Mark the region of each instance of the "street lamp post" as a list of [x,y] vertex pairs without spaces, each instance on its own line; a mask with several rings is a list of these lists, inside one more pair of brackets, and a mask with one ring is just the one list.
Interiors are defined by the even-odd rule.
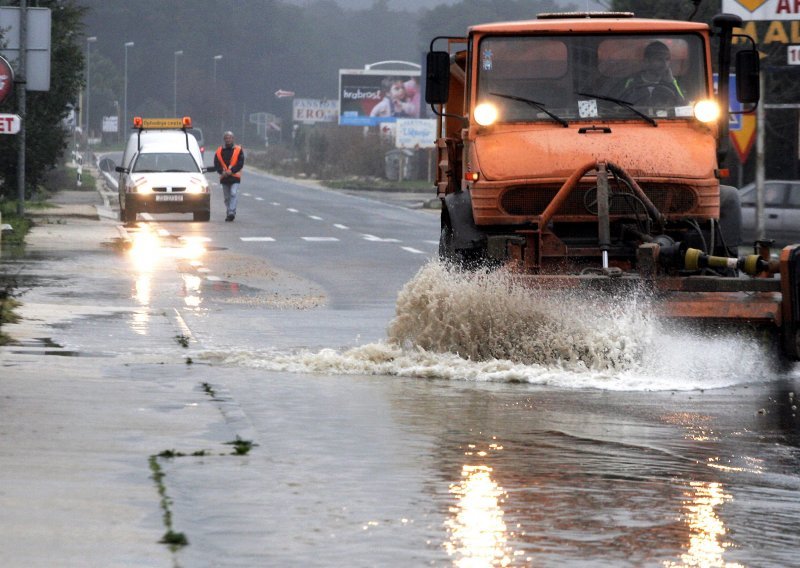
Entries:
[[177,64],[178,56],[184,55],[182,50],[178,50],[174,52],[174,97],[173,112],[173,116],[177,116]]
[[217,62],[223,58],[223,56],[221,55],[215,55],[213,58],[213,81],[215,94],[216,94],[217,76]]
[[86,126],[87,146],[90,135],[90,102],[91,80],[91,65],[90,61],[91,49],[91,44],[97,41],[97,36],[91,36],[86,38],[87,44],[87,76],[86,109]]
[[128,123],[127,104],[128,84],[128,48],[134,46],[134,41],[124,43],[124,51],[125,55],[124,62],[124,98],[122,126],[121,127],[123,134],[126,134],[126,126]]
[[[213,93],[215,100],[215,108],[219,103],[218,99],[217,84],[217,62],[223,58],[222,54],[213,56]],[[222,130],[222,117],[220,112],[220,133]]]

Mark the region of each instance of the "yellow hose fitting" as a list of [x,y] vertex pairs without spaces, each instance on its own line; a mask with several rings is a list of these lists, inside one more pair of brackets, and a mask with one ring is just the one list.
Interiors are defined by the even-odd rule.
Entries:
[[759,273],[758,266],[758,262],[761,257],[755,254],[745,256],[744,261],[743,270],[746,274],[751,275],[755,275]]
[[688,248],[686,251],[684,259],[685,269],[691,271],[695,271],[700,269],[699,260],[704,253],[698,249]]

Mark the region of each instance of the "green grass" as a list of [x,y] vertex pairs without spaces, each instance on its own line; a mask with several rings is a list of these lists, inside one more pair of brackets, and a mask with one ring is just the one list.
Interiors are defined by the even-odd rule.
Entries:
[[20,217],[17,213],[17,201],[0,201],[0,210],[2,224],[8,224],[12,226],[13,232],[4,234],[0,237],[5,245],[21,245],[24,241],[25,236],[29,231],[32,225],[31,220],[24,216]]

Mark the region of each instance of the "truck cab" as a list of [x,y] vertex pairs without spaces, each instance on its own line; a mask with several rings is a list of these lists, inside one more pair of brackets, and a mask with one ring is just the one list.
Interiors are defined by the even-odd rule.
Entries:
[[[712,245],[708,252],[726,255],[738,245],[740,213],[735,189],[722,186],[720,164],[727,142],[729,50],[736,17],[720,17],[720,85],[716,92],[712,74],[711,29],[704,23],[640,19],[629,13],[584,13],[576,14],[543,14],[534,20],[470,26],[466,38],[434,38],[428,58],[426,98],[439,118],[437,193],[443,202],[439,256],[452,260],[487,260],[513,264],[532,272],[579,271],[587,267],[635,269],[639,245],[655,238],[663,243],[682,241],[687,246]],[[757,65],[752,54],[738,58],[740,100],[748,105],[758,102]],[[435,41],[447,41],[447,50],[433,51]]]

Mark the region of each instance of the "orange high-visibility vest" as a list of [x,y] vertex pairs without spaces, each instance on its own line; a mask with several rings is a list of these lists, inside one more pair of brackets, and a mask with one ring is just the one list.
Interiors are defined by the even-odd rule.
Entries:
[[[235,144],[231,157],[231,161],[230,165],[226,164],[222,156],[222,146],[218,147],[216,154],[218,160],[224,169],[229,169],[238,162],[238,159],[241,152],[241,146]],[[228,174],[240,181],[241,177],[240,172]]]

